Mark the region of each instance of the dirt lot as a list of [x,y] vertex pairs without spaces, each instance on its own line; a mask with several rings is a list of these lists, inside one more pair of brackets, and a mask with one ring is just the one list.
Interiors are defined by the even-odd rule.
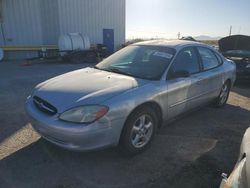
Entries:
[[223,171],[227,173],[231,171],[237,159],[240,144],[243,133],[250,124],[250,84],[242,84],[234,87],[227,105],[223,109],[218,109],[208,106],[190,114],[162,128],[156,137],[151,148],[142,154],[131,158],[123,156],[114,148],[96,152],[82,153],[69,152],[59,148],[43,140],[33,131],[25,114],[24,107],[25,99],[29,94],[34,86],[40,82],[56,75],[86,66],[87,65],[54,64],[37,64],[30,66],[21,66],[21,62],[1,62],[0,68],[0,188],[7,188],[11,187],[25,188],[34,187],[39,188],[43,187],[54,188],[94,188],[98,187],[105,188],[162,187],[209,188],[218,187],[221,179],[220,175]]

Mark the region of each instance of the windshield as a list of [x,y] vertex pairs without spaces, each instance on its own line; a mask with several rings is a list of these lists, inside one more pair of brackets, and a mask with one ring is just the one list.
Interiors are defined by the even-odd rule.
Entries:
[[137,46],[133,45],[122,49],[101,62],[96,67],[96,68],[112,72],[116,72],[116,73],[128,75],[139,78],[153,80],[159,80],[171,61],[175,53],[175,49],[166,47],[154,46]]

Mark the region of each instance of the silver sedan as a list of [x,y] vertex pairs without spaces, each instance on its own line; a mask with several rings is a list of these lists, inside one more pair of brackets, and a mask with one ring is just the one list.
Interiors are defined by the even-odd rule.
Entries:
[[48,80],[38,85],[27,99],[26,106],[27,112],[31,118],[31,123],[34,129],[45,139],[64,148],[72,150],[91,150],[104,147],[120,145],[126,152],[134,154],[145,150],[150,144],[157,129],[164,125],[166,121],[170,120],[183,113],[213,101],[215,106],[221,107],[226,103],[231,87],[235,80],[235,64],[231,61],[226,59],[219,53],[211,47],[201,43],[177,40],[179,41],[149,41],[131,45],[115,53],[92,68],[86,68],[67,73]]

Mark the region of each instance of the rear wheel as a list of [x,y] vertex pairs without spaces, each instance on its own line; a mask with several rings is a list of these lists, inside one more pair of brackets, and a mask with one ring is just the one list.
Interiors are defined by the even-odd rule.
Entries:
[[131,114],[126,123],[122,133],[120,143],[123,150],[124,151],[129,154],[136,154],[145,150],[150,144],[154,136],[155,131],[155,127],[156,129],[158,123],[158,119],[156,114],[151,108],[147,107],[143,107],[133,112],[135,113]]
[[228,81],[226,81],[223,85],[221,89],[220,95],[218,97],[215,102],[215,105],[218,107],[223,107],[226,103],[228,99],[230,91],[230,82]]

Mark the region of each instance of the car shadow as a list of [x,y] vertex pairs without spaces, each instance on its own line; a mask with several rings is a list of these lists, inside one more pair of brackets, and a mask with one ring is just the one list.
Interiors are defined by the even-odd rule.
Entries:
[[73,152],[62,149],[41,139],[10,155],[0,161],[0,187],[51,187],[55,188],[70,187],[143,187],[218,187],[220,180],[220,174],[223,172],[230,172],[236,162],[243,133],[250,124],[249,119],[250,111],[233,105],[227,105],[223,108],[219,109],[208,107],[203,108],[177,120],[167,125],[160,130],[150,148],[145,152],[133,157],[129,157],[123,154],[116,148],[107,149],[93,152]]
[[[162,184],[157,184],[157,187],[170,187],[174,188],[183,187],[189,188],[198,187],[208,188],[215,187],[219,187],[220,183],[222,179],[221,174],[224,173],[230,174],[238,158],[241,141],[246,129],[250,126],[250,111],[237,106],[227,104],[224,108],[216,109],[210,106],[193,113],[192,117],[185,117],[174,122],[168,127],[164,131],[168,132],[168,134],[172,135],[178,132],[185,131],[181,134],[191,137],[197,136],[201,138],[207,138],[216,140],[215,146],[205,152],[194,160],[180,168],[170,181]],[[185,125],[193,123],[192,127]],[[186,127],[186,131],[185,129],[180,127]],[[194,128],[197,126],[201,128]]]
[[[192,162],[187,164],[179,170],[179,172],[175,174],[174,178],[170,180],[167,184],[160,185],[157,187],[164,187],[168,186],[174,188],[184,187],[187,188],[200,187],[204,188],[219,187],[222,178],[221,174],[223,173],[230,174],[232,171],[238,155],[237,149],[239,149],[240,145],[238,142],[230,142],[230,140],[224,141],[226,140],[219,140],[214,148],[208,152],[204,154]],[[230,147],[224,145],[228,145],[232,145]]]

